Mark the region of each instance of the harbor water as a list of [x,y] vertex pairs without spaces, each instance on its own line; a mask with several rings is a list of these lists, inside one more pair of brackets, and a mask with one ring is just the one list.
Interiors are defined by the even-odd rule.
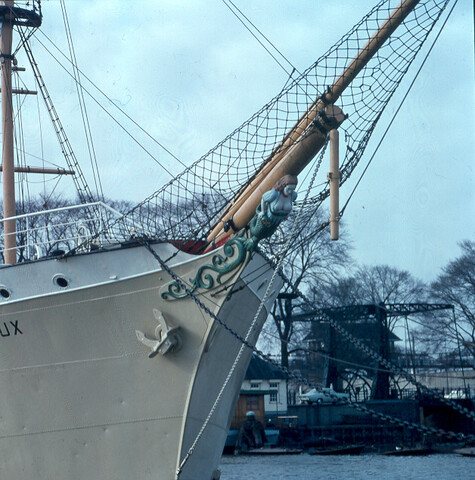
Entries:
[[439,479],[462,480],[475,480],[475,458],[462,456],[454,454],[436,454],[419,457],[393,457],[374,454],[365,454],[358,456],[312,456],[304,453],[300,455],[268,456],[223,456],[220,467],[221,473],[221,480],[309,480],[320,479],[331,480],[335,479],[342,480],[350,479],[355,480],[375,479],[388,480],[435,480]]

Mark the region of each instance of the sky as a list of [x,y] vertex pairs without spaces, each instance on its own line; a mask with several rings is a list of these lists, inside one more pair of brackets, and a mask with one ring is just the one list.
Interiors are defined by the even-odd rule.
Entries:
[[[183,163],[188,165],[205,153],[279,92],[288,76],[232,14],[222,0],[133,0],[67,0],[67,8],[79,68],[99,87]],[[354,258],[358,264],[373,265],[385,264],[408,271],[421,280],[433,281],[445,264],[459,255],[458,241],[475,238],[475,197],[473,4],[470,0],[459,0],[449,21],[386,138],[351,200],[344,216],[345,228],[352,241]],[[376,0],[289,1],[279,0],[233,1],[300,72],[309,66],[369,11]],[[104,192],[110,198],[138,201],[155,191],[170,178],[163,168],[116,127],[104,113],[88,100],[88,108]],[[92,185],[74,84],[39,43],[51,40],[67,54],[59,0],[43,0],[43,31],[32,42],[40,68],[77,156],[85,159],[85,173]],[[54,136],[43,114],[38,118],[36,99],[28,98],[29,113],[24,115],[25,130],[41,124],[43,136],[32,136],[24,149],[31,153],[43,151],[53,163],[60,163],[60,153],[53,146]],[[180,163],[127,122],[127,129],[134,133],[162,166],[175,174],[182,170]],[[345,202],[375,148],[383,127],[375,133],[357,170],[340,191],[341,202]],[[399,103],[396,98],[386,111],[386,119],[393,115]],[[27,87],[35,88],[27,71],[23,78]],[[56,191],[69,195],[68,188],[61,182]]]

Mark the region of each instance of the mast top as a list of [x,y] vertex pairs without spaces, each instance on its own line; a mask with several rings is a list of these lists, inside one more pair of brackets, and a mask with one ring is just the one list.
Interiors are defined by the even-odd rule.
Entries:
[[13,25],[17,25],[36,28],[41,26],[42,21],[41,0],[24,0],[8,1],[3,0],[0,4],[0,23],[4,22],[8,19]]

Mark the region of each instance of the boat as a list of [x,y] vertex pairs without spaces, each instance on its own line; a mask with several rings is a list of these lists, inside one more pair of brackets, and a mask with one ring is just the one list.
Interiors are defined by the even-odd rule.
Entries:
[[264,456],[271,455],[297,455],[302,453],[303,449],[292,448],[268,447],[262,447],[260,448],[252,449],[239,453],[242,455],[251,455],[255,456],[264,455]]
[[425,456],[435,452],[431,448],[427,447],[420,446],[422,447],[397,447],[393,450],[380,453],[386,456]]
[[464,448],[456,449],[452,452],[463,456],[470,457],[475,457],[475,447],[466,447]]
[[[241,383],[262,326],[284,280],[277,274],[285,258],[285,250],[299,238],[301,227],[326,197],[331,196],[331,235],[338,237],[338,188],[354,171],[384,108],[448,2],[432,0],[406,0],[396,7],[389,1],[381,2],[326,55],[337,62],[320,81],[318,62],[286,85],[279,95],[213,149],[131,210],[119,213],[91,193],[55,109],[28,41],[43,22],[40,0],[3,0],[0,4],[2,47],[3,180],[2,257],[6,263],[0,267],[0,389],[2,396],[0,411],[0,471],[6,480],[95,479],[211,480],[219,478],[218,466]],[[14,164],[12,95],[29,94],[29,90],[12,88],[11,73],[22,71],[17,62],[21,50],[11,49],[14,28],[20,35],[20,40],[51,118],[66,161],[65,168],[46,169]],[[64,174],[72,176],[82,204],[34,212],[16,211],[15,174]],[[316,170],[331,136],[332,163],[330,179],[321,194],[312,194],[313,183],[301,182],[307,192],[298,210],[292,208],[298,175],[308,167]],[[338,171],[338,126],[346,121],[346,155]],[[369,78],[377,81],[364,113],[356,106]],[[269,259],[265,244],[276,238],[284,247],[279,258]],[[404,25],[393,45],[387,42],[400,24]],[[380,55],[386,55],[390,62],[382,72]],[[403,54],[395,53],[395,43],[402,45]],[[392,77],[389,87],[378,84]],[[380,14],[387,19],[379,25]]]
[[311,455],[357,455],[361,454],[365,447],[365,445],[357,444],[359,445],[343,445],[325,448],[319,448],[315,447],[309,449],[308,453]]

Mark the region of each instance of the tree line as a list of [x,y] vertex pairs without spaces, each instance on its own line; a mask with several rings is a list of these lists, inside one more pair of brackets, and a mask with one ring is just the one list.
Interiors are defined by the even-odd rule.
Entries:
[[[442,348],[450,353],[458,349],[459,355],[475,357],[475,242],[471,240],[461,241],[459,255],[444,266],[436,279],[427,284],[417,279],[409,272],[387,265],[357,265],[351,255],[351,241],[343,223],[340,228],[341,236],[339,242],[332,242],[327,231],[320,228],[328,217],[328,212],[321,208],[309,219],[299,237],[304,241],[296,242],[287,253],[284,267],[287,278],[310,299],[315,307],[335,307],[360,304],[401,303],[449,303],[454,305],[454,312],[448,311],[434,312],[413,320],[418,322],[413,330],[419,353],[439,354]],[[83,219],[84,211],[61,209],[76,204],[58,195],[52,196],[39,195],[29,201],[17,204],[17,215],[49,209],[60,209],[48,215],[29,218],[30,235],[42,235],[43,255],[49,255],[53,250],[74,248],[77,243],[77,226]],[[278,349],[284,366],[288,366],[289,356],[304,348],[303,340],[309,327],[292,321],[292,316],[308,308],[299,298],[291,299],[291,289],[286,285],[273,306],[271,318],[266,324],[263,337],[269,349]],[[107,204],[122,214],[134,207],[131,202],[107,200]],[[19,245],[26,245],[26,226],[24,220],[18,223],[17,241]],[[388,326],[393,332],[403,320],[399,317],[391,317]],[[19,262],[32,254],[25,248],[19,248]],[[269,255],[277,255],[276,248],[270,242],[266,246]],[[0,238],[0,250],[3,250],[3,234]],[[62,244],[54,240],[60,237],[64,239]],[[0,234],[4,224],[0,223]]]
[[[328,230],[319,231],[317,227],[329,216],[321,208],[305,228],[318,233],[304,236],[307,241],[288,253],[291,258],[284,267],[287,278],[309,298],[315,308],[341,307],[350,305],[416,303],[452,304],[455,309],[433,312],[411,317],[387,317],[388,327],[393,333],[412,326],[409,336],[419,355],[440,357],[441,351],[445,351],[448,357],[469,357],[475,369],[475,241],[465,239],[459,243],[459,255],[445,265],[433,281],[427,283],[415,278],[409,271],[386,265],[357,265],[351,256],[351,242],[343,224],[341,228],[341,239],[337,242],[330,241]],[[273,306],[271,317],[266,324],[262,342],[263,347],[274,351],[278,349],[283,366],[289,367],[289,356],[306,351],[305,339],[309,332],[309,323],[293,322],[293,316],[308,310],[309,306],[299,298],[292,298],[292,289],[286,285]]]

